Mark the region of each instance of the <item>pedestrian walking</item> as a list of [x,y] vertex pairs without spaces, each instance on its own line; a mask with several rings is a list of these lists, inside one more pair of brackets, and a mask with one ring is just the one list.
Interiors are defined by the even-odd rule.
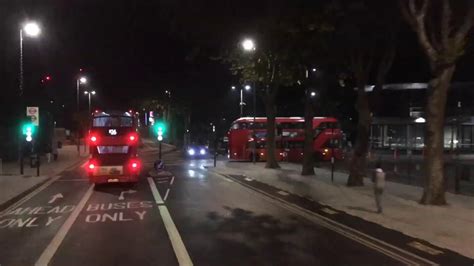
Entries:
[[385,174],[381,166],[381,161],[377,161],[375,169],[372,177],[372,181],[374,184],[374,191],[375,201],[377,209],[377,213],[382,213],[382,196],[385,184]]

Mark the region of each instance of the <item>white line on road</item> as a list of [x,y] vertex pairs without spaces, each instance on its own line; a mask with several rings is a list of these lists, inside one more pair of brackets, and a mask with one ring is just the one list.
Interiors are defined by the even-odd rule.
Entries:
[[277,193],[283,196],[287,196],[290,194],[284,191],[278,191]]
[[176,227],[166,206],[161,204],[164,203],[158,191],[155,183],[152,178],[148,178],[148,180],[153,196],[155,199],[156,203],[160,204],[158,208],[163,221],[171,243],[179,264],[179,265],[184,266],[192,266],[193,264],[184,244],[178,231]]
[[170,189],[168,188],[163,199],[165,201],[166,201],[170,191]]
[[164,202],[162,198],[158,191],[155,183],[153,179],[154,178],[148,177],[147,179],[148,181],[153,195],[156,203],[159,204],[164,204]]
[[38,259],[35,264],[37,266],[43,266],[48,265],[67,234],[76,220],[82,210],[92,194],[94,188],[94,184],[91,184],[89,188],[80,201],[74,210],[64,223],[51,241]]
[[170,182],[170,185],[173,185],[175,177],[176,176],[172,176],[172,178]]

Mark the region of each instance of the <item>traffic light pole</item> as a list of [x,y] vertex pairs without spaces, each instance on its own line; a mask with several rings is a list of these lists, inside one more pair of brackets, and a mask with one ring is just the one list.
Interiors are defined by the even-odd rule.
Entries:
[[159,160],[163,159],[162,158],[162,141],[159,141]]

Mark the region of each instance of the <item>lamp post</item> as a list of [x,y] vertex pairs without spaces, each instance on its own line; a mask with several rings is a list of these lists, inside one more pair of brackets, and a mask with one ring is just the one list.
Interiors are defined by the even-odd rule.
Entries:
[[[256,143],[257,145],[256,138],[255,130],[256,124],[256,84],[254,81],[253,86],[253,127],[252,134],[253,139],[252,158],[252,162],[255,163],[256,161]],[[251,39],[246,39],[242,41],[242,47],[245,52],[252,52],[256,50],[256,46],[254,41]],[[248,84],[249,88],[249,89],[251,88]]]
[[78,113],[79,111],[79,97],[80,85],[82,84],[86,84],[87,82],[87,78],[85,77],[81,77],[76,80],[76,109]]
[[91,96],[96,94],[97,93],[93,90],[94,91],[84,91],[84,94],[87,95],[88,95],[88,109],[90,115],[91,112]]
[[[247,91],[251,89],[250,85],[245,85],[244,87],[240,88],[240,104],[239,102],[240,108],[240,117],[243,117],[243,107],[247,104],[244,102],[243,93],[244,88]],[[236,90],[236,88],[235,86],[231,86],[232,91],[233,90]]]
[[[41,30],[38,24],[34,22],[26,22],[20,29],[20,65],[19,82],[19,86],[20,112],[23,112],[23,104],[24,82],[23,78],[24,74],[23,65],[23,42],[24,36],[34,38],[40,35]],[[19,151],[20,170],[20,174],[23,174],[23,151],[22,138],[23,137],[19,136],[19,148],[18,153]],[[24,116],[20,115],[20,118]],[[24,119],[19,119],[22,120]]]
[[23,94],[23,72],[24,74],[23,67],[23,42],[24,36],[34,38],[39,36],[41,32],[41,30],[38,24],[34,22],[28,22],[24,24],[24,25],[20,30],[20,73],[19,84],[20,96],[24,95]]

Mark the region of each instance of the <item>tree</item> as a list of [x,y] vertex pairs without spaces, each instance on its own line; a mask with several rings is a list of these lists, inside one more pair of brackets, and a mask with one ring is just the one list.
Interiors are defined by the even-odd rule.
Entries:
[[[412,0],[399,0],[400,8],[404,17],[417,36],[419,44],[428,60],[432,77],[429,82],[428,97],[425,109],[426,115],[425,138],[425,183],[423,195],[420,202],[424,204],[442,205],[446,203],[444,192],[443,131],[444,125],[446,101],[449,88],[456,66],[457,60],[463,55],[467,40],[467,36],[473,25],[474,15],[474,2],[470,0],[464,1],[464,6],[460,2],[456,2],[459,11],[454,17],[450,0],[431,1],[427,0],[416,1]],[[467,5],[468,7],[462,17],[460,9]]]
[[255,36],[256,48],[251,54],[246,54],[240,47],[224,55],[222,59],[225,62],[230,64],[230,68],[233,74],[240,75],[242,82],[252,82],[257,85],[258,93],[263,100],[267,117],[266,151],[267,155],[266,168],[280,168],[275,156],[276,150],[275,140],[277,107],[276,104],[276,97],[280,88],[286,86],[290,86],[294,84],[298,78],[299,65],[295,63],[293,56],[295,51],[292,49],[291,34],[287,29],[283,23],[279,22],[278,17],[269,17],[262,20],[257,26],[258,32]]
[[342,55],[342,61],[346,63],[352,73],[357,93],[355,106],[358,116],[356,129],[357,133],[353,155],[350,164],[350,172],[347,182],[347,186],[363,186],[363,179],[366,175],[370,128],[372,117],[370,97],[366,91],[366,87],[372,75],[376,75],[375,80],[374,94],[378,94],[385,80],[386,75],[391,67],[395,54],[395,38],[398,21],[390,5],[394,3],[382,1],[358,0],[345,5],[339,5],[338,1],[332,1],[328,8],[335,14],[337,33],[334,41],[334,47],[335,56]]

